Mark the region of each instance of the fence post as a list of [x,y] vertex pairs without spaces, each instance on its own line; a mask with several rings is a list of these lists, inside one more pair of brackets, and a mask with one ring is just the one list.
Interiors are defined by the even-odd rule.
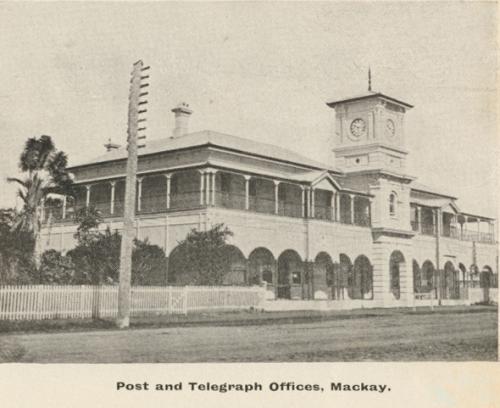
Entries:
[[173,314],[173,290],[172,286],[169,286],[167,289],[168,296],[167,303],[167,314]]
[[183,314],[186,315],[187,315],[188,311],[188,286],[185,286],[184,285],[182,295],[183,293],[182,299],[183,297]]
[[43,302],[43,291],[41,286],[37,285],[36,287],[37,291],[37,305],[36,314],[39,319],[43,319],[43,306],[42,308]]

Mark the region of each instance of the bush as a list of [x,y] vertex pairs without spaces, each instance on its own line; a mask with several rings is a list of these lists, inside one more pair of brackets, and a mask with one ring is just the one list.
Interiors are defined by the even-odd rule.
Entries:
[[161,285],[166,283],[167,259],[163,250],[158,246],[150,244],[147,240],[144,241],[136,240],[134,242],[135,246],[133,251],[132,276],[132,285]]
[[[76,247],[67,253],[67,257],[71,259],[74,266],[73,284],[90,284],[94,285],[105,284],[118,284],[119,278],[121,235],[117,232],[112,232],[108,229],[103,232],[96,232],[84,235]],[[135,240],[132,258],[132,272],[131,281],[133,285],[158,285],[165,284],[167,261],[164,251],[159,247],[151,244],[147,241]]]
[[173,252],[169,260],[169,282],[177,284],[186,285],[190,284],[195,285],[222,285],[224,277],[230,270],[230,259],[228,252],[227,239],[234,234],[226,227],[222,224],[218,224],[208,231],[199,231],[195,229],[191,230],[186,239],[180,242],[178,246]]
[[48,250],[42,254],[40,266],[38,273],[38,279],[33,279],[34,281],[38,280],[39,284],[57,284],[61,285],[74,283],[75,267],[71,258],[63,255],[58,251],[54,250]]
[[35,240],[32,233],[16,227],[16,223],[19,218],[19,214],[13,209],[0,209],[0,285],[8,285],[27,284],[31,283],[32,276],[36,269],[33,256]]

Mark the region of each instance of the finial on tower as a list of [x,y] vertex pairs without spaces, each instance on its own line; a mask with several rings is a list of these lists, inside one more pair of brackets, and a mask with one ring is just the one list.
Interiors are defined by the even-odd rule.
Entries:
[[372,92],[371,79],[371,68],[369,65],[368,76],[368,91]]

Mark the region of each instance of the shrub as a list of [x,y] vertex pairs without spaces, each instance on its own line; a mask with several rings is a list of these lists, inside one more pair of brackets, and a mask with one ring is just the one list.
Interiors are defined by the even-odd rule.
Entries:
[[181,241],[178,246],[173,252],[169,260],[169,281],[176,284],[213,285],[221,285],[225,275],[230,271],[230,258],[227,251],[227,239],[234,234],[226,227],[222,224],[218,224],[207,231],[199,231],[195,229],[190,231],[185,240]]
[[[62,285],[67,284],[73,284],[74,282],[75,268],[71,257],[62,255],[59,251],[53,250],[48,250],[42,254],[40,266],[38,273],[38,284],[58,284]],[[37,281],[35,277],[34,281]]]

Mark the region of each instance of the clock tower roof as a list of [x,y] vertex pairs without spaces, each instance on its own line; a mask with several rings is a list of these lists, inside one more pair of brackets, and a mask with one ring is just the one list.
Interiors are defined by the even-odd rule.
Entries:
[[400,106],[406,109],[413,108],[413,105],[407,103],[392,97],[386,95],[380,92],[368,91],[366,93],[346,98],[328,100],[326,103],[329,107],[334,108],[338,105],[348,103],[369,99],[374,98],[378,98],[386,101]]

